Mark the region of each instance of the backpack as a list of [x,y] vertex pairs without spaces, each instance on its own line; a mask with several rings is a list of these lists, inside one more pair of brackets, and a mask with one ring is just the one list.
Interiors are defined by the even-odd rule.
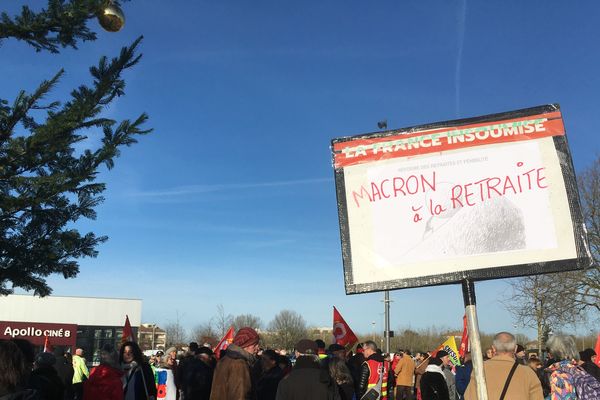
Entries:
[[574,387],[579,399],[582,400],[595,400],[600,399],[600,382],[595,378],[580,367],[573,368],[573,373],[572,378]]
[[549,374],[548,379],[551,390],[551,394],[550,398],[554,400],[575,400],[577,399],[572,377],[571,368],[561,366],[553,371],[548,371]]

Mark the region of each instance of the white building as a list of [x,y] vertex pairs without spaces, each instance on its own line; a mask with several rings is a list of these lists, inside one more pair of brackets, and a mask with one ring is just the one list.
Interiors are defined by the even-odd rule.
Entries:
[[49,296],[41,298],[30,295],[10,295],[4,297],[0,295],[0,339],[20,338],[28,340],[36,346],[43,346],[47,336],[51,346],[64,346],[72,350],[76,347],[83,348],[90,362],[104,344],[109,344],[118,349],[121,341],[123,326],[127,315],[135,335],[141,321],[142,300],[136,299],[122,299],[83,297]]

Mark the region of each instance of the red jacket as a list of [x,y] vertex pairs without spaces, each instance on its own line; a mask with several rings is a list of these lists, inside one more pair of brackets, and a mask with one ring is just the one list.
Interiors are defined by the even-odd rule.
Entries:
[[124,372],[109,366],[102,364],[92,369],[88,380],[83,383],[84,397],[87,400],[124,400],[123,389],[121,378]]

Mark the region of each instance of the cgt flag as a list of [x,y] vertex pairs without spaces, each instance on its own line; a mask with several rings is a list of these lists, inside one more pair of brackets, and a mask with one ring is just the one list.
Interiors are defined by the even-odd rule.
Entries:
[[455,366],[461,365],[455,340],[455,336],[449,336],[447,340],[443,343],[433,352],[432,356],[435,357],[437,354],[437,352],[443,350],[447,352],[452,363]]
[[459,354],[460,358],[464,358],[465,353],[469,350],[469,342],[468,335],[467,322],[467,318],[466,316],[467,315],[463,316],[463,333],[461,338],[461,342],[459,348]]
[[135,337],[134,337],[132,328],[127,314],[126,318],[122,333],[121,344],[122,345],[126,342],[130,341],[135,342]]
[[348,348],[352,347],[358,340],[356,336],[334,305],[333,310],[333,332],[334,338],[336,343],[345,347]]
[[228,346],[233,342],[234,336],[234,330],[233,326],[229,328],[229,329],[224,336],[216,346],[213,350],[214,353],[216,358],[219,359],[221,351],[227,349]]

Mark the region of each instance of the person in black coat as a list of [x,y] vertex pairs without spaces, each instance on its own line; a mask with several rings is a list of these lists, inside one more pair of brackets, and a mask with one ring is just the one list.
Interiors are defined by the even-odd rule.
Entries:
[[594,362],[595,357],[597,356],[595,350],[588,348],[581,352],[579,352],[581,361],[582,361],[581,367],[587,372],[594,377],[600,382],[600,368]]
[[442,371],[442,360],[433,356],[429,361],[426,371],[423,375],[420,382],[422,400],[449,400],[449,396],[448,387]]
[[202,360],[207,355],[209,360],[212,355],[212,351],[206,347],[200,347],[194,350],[194,355],[185,359],[180,363],[179,372],[181,390],[186,400],[209,400],[211,391],[213,374],[213,369],[208,362]]
[[273,350],[265,350],[262,354],[260,359],[262,368],[262,373],[257,383],[257,394],[258,400],[275,400],[278,386],[284,374],[277,362],[280,356]]
[[56,364],[56,358],[52,353],[42,352],[35,357],[34,368],[30,376],[28,387],[35,390],[46,400],[63,400],[64,392],[64,385],[56,370],[52,367]]
[[330,396],[331,381],[328,372],[322,369],[319,361],[317,344],[313,340],[303,339],[298,342],[295,347],[296,362],[292,370],[288,376],[280,382],[277,391],[276,400],[329,400]]
[[358,384],[360,376],[361,367],[365,359],[363,352],[363,344],[359,343],[356,348],[356,353],[350,357],[347,364],[351,372],[352,376],[355,386],[355,391],[358,391]]
[[68,356],[64,351],[64,347],[60,346],[54,347],[54,355],[56,359],[56,362],[53,366],[62,382],[65,388],[64,393],[63,400],[73,400],[72,383],[74,372],[71,359],[66,356]]

